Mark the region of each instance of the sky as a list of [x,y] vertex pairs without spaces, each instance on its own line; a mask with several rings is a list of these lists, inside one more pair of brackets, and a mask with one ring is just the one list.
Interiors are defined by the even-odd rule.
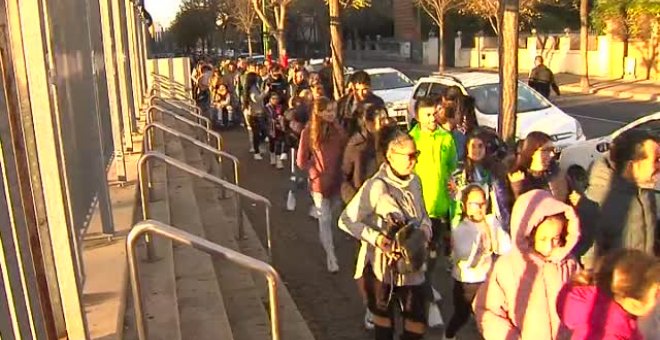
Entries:
[[165,27],[169,27],[171,23],[174,19],[178,10],[182,0],[145,0],[144,3],[147,10],[152,16],[155,22]]

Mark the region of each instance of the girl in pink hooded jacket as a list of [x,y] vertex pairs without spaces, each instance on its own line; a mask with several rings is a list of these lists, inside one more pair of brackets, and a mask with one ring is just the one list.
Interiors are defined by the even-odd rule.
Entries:
[[660,284],[660,259],[638,250],[622,249],[607,255],[599,259],[594,271],[584,271],[577,275],[572,282],[564,286],[559,295],[557,306],[557,311],[562,321],[572,332],[571,340],[640,340],[644,338],[638,327],[637,317],[642,317],[651,314],[657,302],[658,288]]
[[531,190],[518,198],[513,207],[511,221],[511,237],[513,241],[513,250],[498,259],[486,282],[481,286],[473,302],[474,313],[482,336],[487,340],[503,339],[544,340],[563,338],[567,335],[567,329],[562,326],[556,311],[556,299],[562,287],[578,269],[578,263],[569,255],[579,239],[579,221],[572,207],[557,200],[546,190]]

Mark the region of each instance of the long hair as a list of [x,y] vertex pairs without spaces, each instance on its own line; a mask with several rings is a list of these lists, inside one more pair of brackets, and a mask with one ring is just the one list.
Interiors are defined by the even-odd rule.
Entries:
[[330,124],[327,120],[322,117],[323,113],[327,109],[331,102],[328,98],[323,97],[319,97],[314,100],[312,107],[312,113],[310,123],[310,137],[311,145],[316,149],[320,148],[320,146],[327,138],[329,134],[330,130]]
[[245,86],[243,90],[243,100],[244,106],[249,107],[250,101],[250,93],[253,87],[258,89],[258,83],[259,77],[256,73],[252,72],[250,72],[246,74],[245,82]]
[[464,168],[468,182],[473,182],[474,171],[478,165],[482,165],[484,169],[490,170],[486,165],[490,164],[487,160],[488,155],[484,149],[484,157],[481,161],[477,162],[472,160],[467,157],[469,146],[471,141],[476,139],[480,140],[483,144],[485,149],[486,145],[486,141],[483,135],[478,133],[473,133],[469,135],[465,145],[464,155],[466,155],[465,159]]
[[519,145],[516,161],[512,170],[512,172],[518,171],[522,171],[524,172],[528,170],[531,164],[533,155],[537,150],[547,143],[552,141],[551,137],[545,133],[537,131],[535,131],[528,134],[527,136]]

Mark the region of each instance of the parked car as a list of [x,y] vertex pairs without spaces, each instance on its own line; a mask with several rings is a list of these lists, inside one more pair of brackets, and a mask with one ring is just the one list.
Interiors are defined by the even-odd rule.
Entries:
[[[374,94],[382,98],[388,111],[388,115],[397,119],[398,125],[407,125],[407,108],[409,100],[412,95],[415,83],[403,73],[396,69],[387,67],[389,68],[376,68],[364,69],[364,71],[370,75],[371,81],[371,88]],[[346,75],[346,79],[354,71],[350,70]]]
[[[608,154],[611,142],[618,136],[624,132],[633,129],[649,130],[654,136],[660,136],[660,111],[638,119],[624,126],[608,135],[587,140],[573,145],[562,150],[559,160],[561,168],[567,170],[570,176],[581,184],[586,187],[586,183],[591,166],[595,161]],[[658,189],[658,184],[655,188]]]
[[[417,101],[422,98],[435,98],[441,95],[448,86],[458,86],[464,94],[472,96],[475,100],[475,110],[479,125],[485,126],[497,129],[499,109],[499,75],[495,73],[479,72],[456,72],[458,73],[435,74],[420,79],[414,89],[413,95],[409,98],[407,121],[411,122],[415,116],[414,108]],[[518,82],[518,101],[516,139],[524,139],[531,131],[539,131],[544,132],[551,136],[554,143],[560,150],[585,139],[581,124],[523,82]]]

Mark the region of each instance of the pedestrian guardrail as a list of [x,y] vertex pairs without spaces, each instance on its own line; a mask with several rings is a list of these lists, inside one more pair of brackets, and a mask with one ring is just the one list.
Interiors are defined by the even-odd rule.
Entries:
[[[236,194],[254,201],[263,203],[264,207],[267,241],[268,256],[272,260],[272,240],[270,210],[272,205],[269,199],[231,183],[221,178],[196,168],[159,152],[149,151],[143,154],[138,162],[138,179],[140,186],[140,194],[143,217],[144,221],[149,218],[149,189],[151,186],[147,172],[147,164],[152,159],[156,159],[175,167],[196,177],[203,179],[221,186],[226,190],[232,191]],[[243,218],[242,209],[236,209],[239,237],[243,238]],[[155,258],[153,244],[147,242],[147,258],[151,260]]]
[[142,287],[137,264],[136,246],[142,235],[149,234],[167,238],[178,244],[190,246],[213,256],[220,257],[246,268],[260,272],[265,276],[268,282],[270,321],[272,340],[281,340],[278,288],[282,287],[282,281],[277,271],[269,264],[216,244],[198,236],[194,235],[157,221],[151,220],[145,220],[134,225],[128,235],[126,243],[127,249],[130,279],[132,290],[137,332],[140,340],[148,340],[148,328],[145,322],[146,317],[142,295]]
[[154,122],[147,124],[144,128],[144,139],[145,151],[153,151],[152,138],[150,132],[154,129],[158,129],[176,137],[183,139],[195,146],[218,156],[218,161],[222,164],[221,158],[226,158],[231,160],[233,164],[234,179],[234,183],[236,186],[240,186],[239,181],[239,161],[237,157],[227,152],[225,152],[218,148],[214,148],[205,143],[203,143],[193,137],[173,128],[158,122]]
[[196,115],[201,115],[201,109],[195,104],[191,104],[185,101],[178,100],[173,100],[170,98],[164,98],[157,94],[150,96],[148,101],[149,105],[156,105],[155,103],[156,99],[165,103],[173,106],[180,109],[185,110],[193,111]]
[[[218,149],[223,149],[224,143],[222,136],[218,132],[211,129],[208,126],[206,127],[197,122],[190,120],[175,112],[156,106],[150,106],[147,110],[147,118],[146,123],[149,124],[154,122],[153,113],[157,111],[166,114],[175,119],[188,125],[203,131],[206,135],[208,143],[211,143],[211,135],[215,139],[218,147]],[[208,118],[200,116],[208,122],[209,122]]]
[[183,101],[190,106],[194,106],[196,103],[193,98],[190,97],[190,93],[180,89],[174,88],[168,87],[170,86],[164,84],[154,83],[152,89],[156,93],[159,95],[164,94]]

